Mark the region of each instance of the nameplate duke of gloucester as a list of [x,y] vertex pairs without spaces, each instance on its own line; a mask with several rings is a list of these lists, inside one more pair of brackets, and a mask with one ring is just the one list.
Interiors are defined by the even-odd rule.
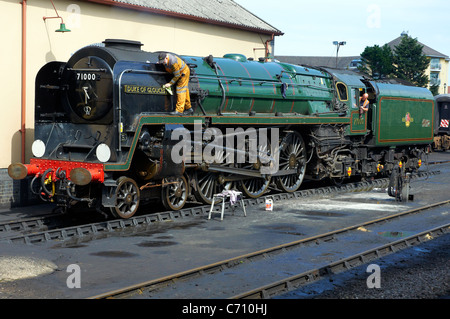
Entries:
[[124,85],[124,93],[133,94],[149,94],[164,95],[168,95],[168,93],[164,88],[160,87],[141,86],[135,85]]

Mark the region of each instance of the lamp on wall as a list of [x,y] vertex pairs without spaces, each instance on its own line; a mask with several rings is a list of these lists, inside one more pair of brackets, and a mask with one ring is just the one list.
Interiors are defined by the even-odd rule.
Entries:
[[71,32],[71,30],[67,29],[64,22],[62,17],[60,16],[59,15],[54,4],[52,0],[50,0],[52,4],[57,16],[53,17],[45,17],[44,15],[43,20],[45,21],[47,19],[52,19],[57,18],[61,19],[60,28],[54,31],[56,32],[60,32],[62,33],[67,32]]

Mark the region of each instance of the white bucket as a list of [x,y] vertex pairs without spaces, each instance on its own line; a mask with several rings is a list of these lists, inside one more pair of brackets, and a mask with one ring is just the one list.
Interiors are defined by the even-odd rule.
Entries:
[[271,199],[266,199],[266,209],[264,210],[269,211],[273,211],[273,200]]

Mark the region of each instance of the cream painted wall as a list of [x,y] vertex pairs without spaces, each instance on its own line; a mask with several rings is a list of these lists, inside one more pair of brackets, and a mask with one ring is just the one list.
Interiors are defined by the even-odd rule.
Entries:
[[448,93],[449,81],[448,74],[449,76],[449,60],[443,59],[441,59],[440,62],[442,66],[440,74],[441,83],[439,93],[442,94],[446,94]]
[[[222,56],[227,53],[240,53],[256,59],[264,54],[263,50],[265,41],[269,40],[270,36],[239,30],[147,13],[78,1],[54,1],[57,10],[71,32],[67,33],[59,33],[53,32],[59,28],[60,19],[48,19],[44,22],[43,17],[54,17],[56,14],[49,0],[27,0],[27,27],[26,102],[27,106],[26,119],[26,163],[31,156],[31,145],[33,141],[34,119],[34,83],[36,74],[43,65],[51,61],[67,61],[76,50],[89,44],[101,42],[108,38],[127,39],[141,41],[144,45],[142,49],[148,51],[171,51],[181,55]],[[0,111],[3,115],[0,127],[0,168],[5,168],[12,162],[17,162],[21,160],[21,77],[22,0],[0,0],[0,21],[2,21],[2,44],[0,60],[2,73],[0,84],[2,95]]]
[[20,26],[21,16],[21,6],[11,1],[1,3],[0,18],[2,27],[1,36],[2,44],[0,50],[0,66],[2,71],[0,78],[0,90],[1,94],[0,105],[1,120],[0,129],[0,168],[13,161],[20,161],[21,153],[21,137],[19,132],[21,125],[21,89],[21,30]]
[[[449,85],[448,79],[449,71],[449,60],[443,59],[445,58],[441,58],[440,57],[439,62],[441,65],[441,69],[439,73],[440,84],[439,87],[439,94],[446,94],[448,89],[447,89]],[[425,72],[426,76],[427,74],[430,79],[431,70],[431,66],[429,66]],[[427,87],[430,88],[430,85]]]

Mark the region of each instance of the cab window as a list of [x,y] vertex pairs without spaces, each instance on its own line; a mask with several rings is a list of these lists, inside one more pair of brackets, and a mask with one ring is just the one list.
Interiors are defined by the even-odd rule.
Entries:
[[347,101],[348,99],[347,86],[343,83],[340,82],[336,84],[337,91],[339,96],[339,99],[342,101]]
[[363,93],[363,91],[361,89],[357,88],[353,90],[355,91],[354,92],[353,99],[354,99],[353,106],[355,108],[359,108],[360,100],[359,100]]

